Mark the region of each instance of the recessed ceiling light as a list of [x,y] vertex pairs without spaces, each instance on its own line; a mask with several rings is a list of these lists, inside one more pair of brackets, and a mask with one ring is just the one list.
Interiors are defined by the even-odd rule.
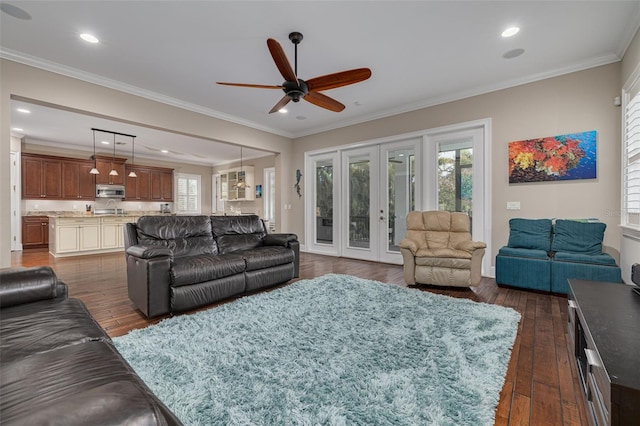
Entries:
[[21,132],[24,130],[21,128],[15,127],[11,129],[14,131]]
[[510,27],[504,30],[501,34],[501,36],[507,38],[507,37],[511,37],[518,33],[520,30],[520,28],[515,26],[514,27]]
[[94,44],[99,43],[99,42],[98,38],[97,38],[91,34],[87,33],[82,33],[81,35],[80,33],[80,38],[89,43],[93,43]]
[[165,149],[162,149],[161,152],[164,153],[168,153],[169,151]]
[[308,119],[306,118],[308,117],[304,116],[299,115],[299,116],[294,117],[299,120],[303,120]]
[[287,109],[283,108],[282,108],[277,112],[285,114],[289,111]]
[[101,141],[101,143],[105,145],[109,145],[110,143],[111,142],[104,140],[106,141]]
[[503,58],[508,59],[516,58],[517,57],[521,55],[525,52],[525,50],[521,48],[516,48],[518,49],[513,49],[503,54]]
[[30,114],[31,112],[30,110],[23,108],[17,108],[17,111],[25,114]]

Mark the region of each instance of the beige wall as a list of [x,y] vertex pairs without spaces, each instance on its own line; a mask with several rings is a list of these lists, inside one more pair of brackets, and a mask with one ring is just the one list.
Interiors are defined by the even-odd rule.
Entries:
[[[10,170],[9,163],[10,141],[10,96],[18,96],[33,101],[70,109],[84,111],[109,118],[128,121],[160,129],[175,131],[201,138],[222,141],[270,151],[276,153],[275,167],[291,164],[291,153],[292,141],[287,138],[182,109],[94,84],[2,59],[0,63],[0,121],[1,125],[0,144],[0,215],[0,267],[8,267],[10,263]],[[277,229],[288,231],[290,211],[280,211],[280,206],[291,202],[289,192],[283,190],[293,185],[293,181],[287,173],[276,177],[278,190],[276,208],[278,220]]]
[[[540,218],[573,218],[596,217],[608,224],[604,243],[613,249],[615,255],[620,248],[620,234],[617,217],[611,213],[617,211],[620,203],[620,108],[613,105],[613,99],[620,94],[620,62],[470,98],[297,139],[294,143],[294,167],[302,167],[304,152],[321,148],[364,141],[469,121],[487,118],[492,118],[491,175],[492,253],[486,253],[493,258],[498,249],[508,241],[508,220],[513,217]],[[510,141],[588,131],[597,130],[597,179],[572,181],[519,184],[508,184],[508,145]],[[292,229],[303,236],[303,201],[295,199]],[[506,211],[506,201],[521,201],[521,211]]]

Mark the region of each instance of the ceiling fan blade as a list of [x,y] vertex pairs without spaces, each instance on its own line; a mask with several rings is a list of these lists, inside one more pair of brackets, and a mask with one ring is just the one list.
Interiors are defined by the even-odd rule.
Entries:
[[278,41],[270,37],[267,41],[268,48],[277,67],[283,77],[286,81],[295,81],[298,85],[298,80],[294,70],[288,60],[282,47]]
[[285,105],[289,103],[291,99],[290,100],[289,96],[285,95],[269,112],[269,114],[276,112],[283,108]]
[[340,112],[345,109],[345,105],[323,94],[316,92],[309,91],[304,97],[305,100],[317,106],[336,112]]
[[274,89],[280,89],[284,88],[282,86],[270,85],[247,84],[241,83],[215,82],[217,84],[231,86],[246,87],[253,88]]
[[370,78],[371,74],[371,70],[368,68],[359,68],[351,70],[334,73],[310,79],[311,80],[306,81],[309,91],[321,91],[335,88],[360,82]]

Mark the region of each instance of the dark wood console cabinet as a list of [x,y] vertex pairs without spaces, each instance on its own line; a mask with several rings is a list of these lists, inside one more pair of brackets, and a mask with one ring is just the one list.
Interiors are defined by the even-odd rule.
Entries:
[[623,284],[570,279],[568,299],[568,330],[584,398],[590,425],[640,425],[640,296],[634,294],[631,287]]

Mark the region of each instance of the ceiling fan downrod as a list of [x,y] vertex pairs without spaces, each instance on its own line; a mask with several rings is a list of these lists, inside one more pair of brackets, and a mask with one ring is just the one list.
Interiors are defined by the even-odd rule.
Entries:
[[289,38],[294,45],[294,71],[296,75],[297,77],[298,75],[297,62],[297,50],[298,44],[302,41],[303,37],[302,33],[297,32],[293,32],[289,34]]

